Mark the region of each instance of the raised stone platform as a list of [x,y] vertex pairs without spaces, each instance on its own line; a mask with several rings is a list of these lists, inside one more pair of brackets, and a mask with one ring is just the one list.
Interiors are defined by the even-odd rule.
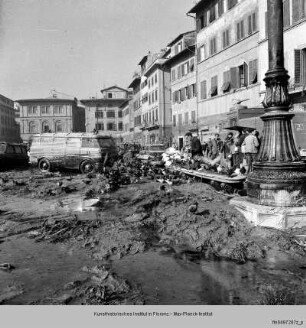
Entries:
[[300,207],[277,207],[261,205],[252,203],[249,199],[234,198],[230,200],[230,204],[243,214],[248,221],[256,225],[275,228],[280,229],[296,228],[300,228],[306,226],[306,206]]

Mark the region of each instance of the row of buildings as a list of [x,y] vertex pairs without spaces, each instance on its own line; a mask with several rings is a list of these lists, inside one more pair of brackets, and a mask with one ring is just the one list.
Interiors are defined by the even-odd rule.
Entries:
[[[101,90],[101,97],[93,97],[89,99],[64,99],[56,95],[47,99],[38,99],[18,100],[20,132],[22,140],[27,141],[33,133],[48,131],[96,131],[116,136],[121,142],[154,143],[175,142],[179,147],[183,146],[184,134],[191,130],[198,134],[203,141],[217,132],[222,134],[225,127],[242,124],[262,129],[262,122],[259,117],[264,112],[262,104],[265,92],[264,76],[268,69],[268,47],[267,32],[269,25],[267,18],[267,0],[201,0],[192,7],[187,14],[194,22],[194,30],[180,34],[157,53],[149,53],[141,57],[130,83],[126,88],[114,86]],[[292,100],[292,109],[296,114],[293,123],[297,141],[302,148],[306,146],[306,43],[304,36],[306,32],[306,0],[283,0],[285,64],[290,76],[289,89]]]

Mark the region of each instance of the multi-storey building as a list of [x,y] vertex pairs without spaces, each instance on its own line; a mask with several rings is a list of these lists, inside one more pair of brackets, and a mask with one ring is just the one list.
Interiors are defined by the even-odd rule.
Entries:
[[20,131],[22,139],[26,142],[30,140],[31,136],[36,133],[53,132],[85,132],[85,113],[84,106],[80,104],[76,98],[64,99],[66,98],[58,98],[56,94],[53,94],[53,96],[49,98],[35,99],[27,99],[17,100],[20,112]]
[[15,109],[14,105],[14,101],[2,95],[0,95],[0,141],[13,142],[20,142],[20,131],[19,126],[16,121]]
[[172,105],[172,132],[174,140],[173,140],[178,146],[180,150],[183,147],[184,135],[187,131],[197,130],[197,109],[196,86],[196,74],[195,51],[195,42],[196,38],[195,31],[192,31],[181,34],[170,43],[167,45],[171,48],[170,59],[167,60],[166,64],[171,70],[171,89],[172,95],[171,99]]
[[172,118],[170,97],[171,99],[170,76],[170,69],[165,64],[167,60],[166,57],[169,53],[168,49],[164,49],[158,54],[149,54],[143,58],[140,63],[141,67],[141,100],[142,104],[141,111],[141,120],[140,118],[142,133],[142,144],[166,143],[170,144],[172,141],[172,131],[171,120]]
[[121,88],[117,86],[114,86],[101,90],[102,96],[103,97],[99,98],[84,99],[80,101],[85,105],[86,121],[86,132],[96,131],[99,133],[103,133],[114,137],[120,139],[123,131],[123,119],[122,110],[120,107],[125,101],[129,99],[129,90]]
[[128,143],[132,142],[133,138],[133,136],[131,132],[130,131],[131,121],[130,117],[131,109],[130,111],[131,104],[131,100],[127,100],[121,104],[119,108],[122,112],[122,116],[123,130],[122,134],[121,134],[123,142]]
[[258,26],[258,0],[201,0],[187,14],[195,14],[197,37],[197,80],[198,124],[202,140],[216,132],[220,132],[224,126],[228,124],[229,118],[232,114],[232,125],[235,121],[235,110],[230,111],[234,104],[244,100],[244,105],[250,108],[262,108],[260,96],[260,82],[263,78],[258,70],[259,56],[258,43],[259,39]]
[[130,138],[134,141],[132,142],[141,143],[142,139],[141,120],[142,103],[141,98],[141,84],[142,86],[140,72],[139,73],[138,71],[134,73],[132,81],[129,86],[129,88],[133,90],[132,93],[133,95],[131,100],[130,113]]

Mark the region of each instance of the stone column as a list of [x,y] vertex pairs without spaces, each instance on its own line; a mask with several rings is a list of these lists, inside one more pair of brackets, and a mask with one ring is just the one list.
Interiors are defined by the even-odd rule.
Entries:
[[263,205],[280,206],[299,206],[305,197],[306,191],[306,165],[301,160],[294,141],[291,121],[294,114],[289,113],[290,100],[288,90],[288,82],[289,76],[284,66],[283,25],[283,5],[282,0],[267,0],[268,12],[268,45],[269,67],[264,79],[266,86],[266,93],[264,101],[265,113],[261,118],[264,122],[263,140],[258,155],[257,160],[254,164],[254,170],[248,177],[247,182],[248,194],[252,202]]

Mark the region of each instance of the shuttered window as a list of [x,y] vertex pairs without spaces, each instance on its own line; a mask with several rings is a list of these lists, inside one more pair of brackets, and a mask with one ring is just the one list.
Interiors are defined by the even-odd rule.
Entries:
[[284,0],[283,3],[283,20],[284,28],[286,28],[290,26],[290,1],[288,0]]
[[218,76],[215,76],[211,78],[211,85],[210,94],[212,97],[217,95],[218,93]]
[[250,14],[247,19],[248,29],[248,35],[249,35],[255,32],[256,30],[257,32],[257,16],[255,11],[254,13]]
[[297,49],[294,51],[295,65],[295,83],[305,85],[306,83],[306,48],[301,50]]
[[228,9],[231,9],[232,8],[237,4],[238,0],[228,0]]
[[230,69],[230,78],[231,86],[234,88],[238,88],[238,67],[234,67]]
[[224,0],[219,0],[218,3],[218,16],[220,17],[224,12]]
[[225,71],[223,74],[223,84],[221,88],[221,89],[224,93],[229,92],[231,88],[230,77],[230,71]]
[[211,7],[209,11],[209,21],[210,23],[214,21],[216,18],[216,7],[215,5]]
[[250,61],[249,64],[249,84],[252,84],[257,83],[258,78],[257,74],[258,76],[257,62],[257,58],[256,60]]
[[176,124],[176,115],[173,115],[173,125],[175,128]]
[[228,47],[230,43],[229,36],[229,29],[228,29],[224,31],[223,30],[222,37],[222,47],[224,48]]
[[306,0],[292,0],[292,17],[293,23],[295,23],[304,18],[305,18]]
[[207,97],[207,83],[206,81],[202,81],[200,85],[200,91],[201,99],[206,99]]
[[178,126],[182,126],[182,114],[179,114],[178,117]]
[[238,41],[244,38],[245,34],[244,33],[244,22],[243,20],[239,22],[236,25],[236,35],[237,41]]
[[216,43],[216,39],[215,37],[211,39],[210,42],[210,55],[212,55],[216,53],[217,52]]

